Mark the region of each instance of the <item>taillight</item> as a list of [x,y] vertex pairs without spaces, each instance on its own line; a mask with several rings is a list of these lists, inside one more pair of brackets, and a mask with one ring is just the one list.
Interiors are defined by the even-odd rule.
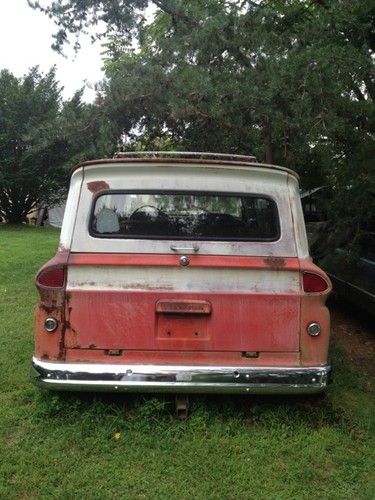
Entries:
[[41,271],[37,278],[37,284],[41,285],[45,287],[54,288],[61,288],[64,286],[65,278],[65,267],[52,267]]
[[303,274],[303,288],[305,292],[310,293],[323,292],[328,289],[328,284],[325,280],[324,278],[317,274],[306,272],[304,273]]

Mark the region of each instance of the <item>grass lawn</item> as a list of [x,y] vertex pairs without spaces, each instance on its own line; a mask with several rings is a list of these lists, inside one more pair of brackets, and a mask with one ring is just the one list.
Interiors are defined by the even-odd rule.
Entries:
[[0,498],[85,498],[228,499],[256,498],[263,499],[323,498],[332,499],[375,499],[375,413],[374,382],[365,374],[356,374],[340,351],[333,345],[334,382],[324,398],[202,396],[191,397],[191,417],[185,422],[176,421],[173,416],[173,398],[169,396],[132,396],[46,393],[32,386],[28,379],[29,362],[33,349],[33,308],[37,298],[32,279],[39,266],[54,254],[59,234],[54,229],[25,227],[16,228],[1,226],[0,231],[0,331],[1,353],[0,433],[1,439],[0,478]]

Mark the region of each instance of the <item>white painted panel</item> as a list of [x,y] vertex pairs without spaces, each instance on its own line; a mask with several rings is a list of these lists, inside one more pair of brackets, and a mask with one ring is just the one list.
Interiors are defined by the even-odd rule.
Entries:
[[299,190],[298,180],[293,176],[289,175],[288,179],[289,197],[291,206],[291,210],[294,223],[293,225],[296,242],[297,251],[298,257],[305,258],[309,256],[309,249],[308,242],[304,220],[303,212]]
[[78,211],[78,205],[80,198],[80,193],[83,180],[83,169],[79,169],[74,172],[72,176],[64,214],[60,236],[60,245],[68,250],[71,246],[71,243],[76,219]]
[[300,288],[299,273],[295,271],[262,270],[244,269],[188,268],[152,267],[88,266],[71,266],[68,271],[67,290],[110,290],[114,291],[137,290],[165,290],[182,291],[243,292],[276,293],[284,292],[293,293],[298,293]]
[[72,245],[73,252],[147,253],[172,253],[170,246],[193,246],[193,241],[160,240],[95,238],[90,236],[88,229],[93,196],[86,185],[90,182],[105,181],[111,189],[145,189],[176,190],[236,193],[249,193],[269,196],[275,200],[279,211],[281,235],[277,242],[225,242],[203,241],[198,242],[200,255],[243,255],[289,257],[297,255],[289,198],[289,191],[287,181],[288,173],[259,167],[240,167],[208,165],[200,166],[178,165],[162,165],[138,164],[134,166],[121,164],[85,166],[85,178],[83,182]]

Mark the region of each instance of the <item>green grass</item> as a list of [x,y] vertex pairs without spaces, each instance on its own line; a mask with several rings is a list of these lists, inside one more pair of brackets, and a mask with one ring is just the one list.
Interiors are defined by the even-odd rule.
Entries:
[[[81,498],[234,499],[248,498],[263,499],[323,498],[336,499],[374,499],[375,399],[365,375],[358,375],[352,371],[339,351],[332,349],[335,378],[326,396],[321,398],[263,397],[191,397],[191,417],[182,423],[173,418],[173,397],[65,394],[43,392],[30,385],[28,378],[29,361],[33,348],[33,310],[37,297],[32,280],[39,266],[54,254],[59,234],[53,229],[24,227],[16,228],[1,226],[0,231],[0,334],[1,350],[0,437],[1,441],[0,470],[0,498]],[[117,441],[114,433],[121,433]]]

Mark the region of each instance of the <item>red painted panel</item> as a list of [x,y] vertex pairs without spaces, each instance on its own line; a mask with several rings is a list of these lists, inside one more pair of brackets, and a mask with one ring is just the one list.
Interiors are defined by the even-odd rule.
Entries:
[[[37,274],[35,282],[37,288],[40,296],[40,301],[35,310],[35,328],[34,332],[35,344],[35,354],[39,359],[52,360],[61,360],[64,356],[64,349],[63,340],[65,324],[65,286],[57,288],[45,286],[39,282],[39,277],[43,274],[51,270],[60,269],[65,270],[69,255],[69,251],[60,246],[54,257],[44,264]],[[53,332],[47,332],[44,327],[44,322],[48,317],[52,317],[58,321],[58,328]],[[65,272],[63,272],[63,283],[65,280]]]
[[[201,292],[197,293],[158,291],[99,291],[75,290],[67,293],[67,328],[65,334],[65,346],[69,348],[86,348],[148,350],[175,350],[258,351],[299,351],[300,314],[300,296],[296,294],[226,293]],[[211,315],[195,317],[191,315],[161,315],[156,312],[156,302],[169,299],[210,301],[212,308]]]
[[[128,266],[145,266],[162,267],[169,266],[180,267],[180,255],[154,254],[95,253],[71,253],[69,257],[69,265]],[[189,267],[223,268],[227,267],[234,268],[265,269],[277,269],[294,270],[298,271],[300,268],[299,259],[294,257],[287,258],[275,257],[258,257],[236,256],[194,255],[189,255],[190,262]]]
[[[36,356],[47,359],[63,359],[72,360],[107,362],[141,362],[196,364],[210,364],[279,365],[290,366],[299,364],[299,355],[304,366],[324,364],[327,359],[329,328],[329,314],[324,304],[331,288],[322,293],[279,294],[251,292],[234,293],[146,291],[92,291],[76,290],[66,293],[66,304],[64,309],[65,290],[54,291],[40,287],[41,299],[36,316]],[[328,277],[308,259],[259,257],[203,256],[191,255],[191,267],[211,268],[280,269],[312,272],[321,275],[330,284]],[[56,257],[45,266],[67,264],[71,265],[122,266],[179,266],[179,255],[85,254],[70,254],[61,248]],[[211,315],[158,313],[156,305],[160,300],[169,302],[178,301],[211,303]],[[45,317],[52,314],[59,320],[60,326],[53,334],[46,333],[43,327]],[[323,332],[317,337],[310,337],[306,331],[306,325],[311,321],[319,321]],[[260,352],[259,357],[248,359],[240,354],[245,351]],[[120,356],[109,356],[108,349],[120,350]],[[65,350],[63,340],[65,335]]]
[[[327,275],[309,259],[301,259],[301,271],[314,273],[324,278],[328,285],[328,289],[321,293],[306,293],[302,295],[301,304],[301,363],[306,366],[316,365],[316,366],[325,364],[327,362],[330,332],[330,317],[329,312],[325,304],[328,297],[332,289],[332,285]],[[321,332],[318,336],[313,337],[308,334],[306,329],[308,324],[313,321],[319,323],[321,327]]]
[[154,351],[121,351],[117,356],[109,355],[108,350],[96,349],[66,349],[66,362],[92,362],[116,364],[163,364],[186,365],[237,366],[298,366],[300,362],[299,352],[262,352],[258,353],[258,357],[251,358],[247,357],[241,352],[217,351],[164,351],[160,350]]

